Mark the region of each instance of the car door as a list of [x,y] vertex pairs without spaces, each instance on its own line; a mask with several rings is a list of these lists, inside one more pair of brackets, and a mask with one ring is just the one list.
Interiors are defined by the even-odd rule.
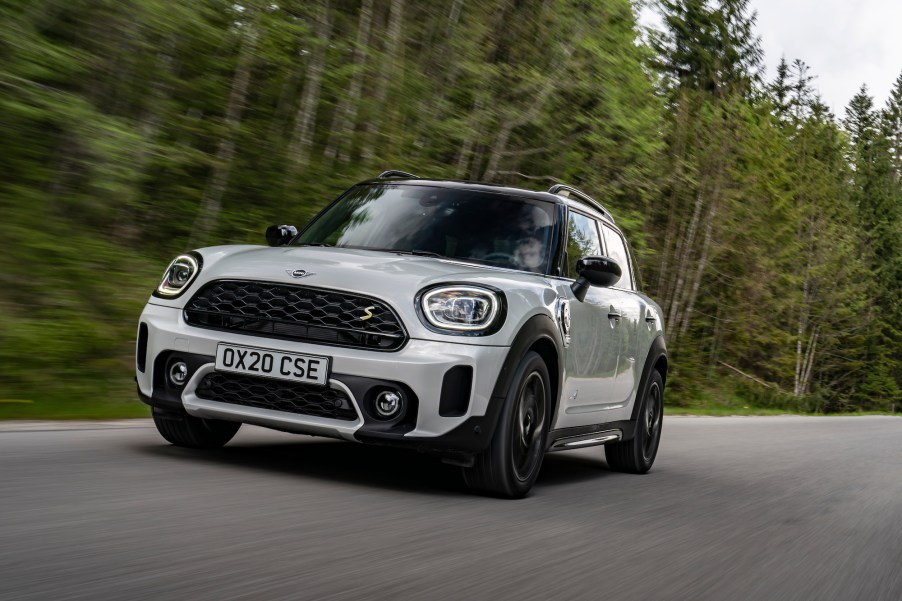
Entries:
[[622,407],[611,410],[616,419],[629,419],[634,399],[648,347],[646,343],[646,322],[648,307],[636,291],[635,275],[624,237],[620,232],[605,222],[600,222],[600,228],[608,257],[616,261],[621,267],[623,273],[619,281],[610,288],[612,302],[620,316],[617,330],[619,351],[615,377],[611,394]]
[[559,293],[569,301],[571,319],[569,344],[565,350],[565,378],[555,428],[561,428],[607,422],[609,410],[622,402],[615,385],[621,344],[620,321],[617,299],[620,293],[609,288],[590,287],[583,302],[576,300],[569,286],[578,276],[575,270],[576,262],[584,256],[600,256],[605,254],[601,234],[594,218],[570,209],[568,217],[566,256],[564,275],[568,280],[560,282]]

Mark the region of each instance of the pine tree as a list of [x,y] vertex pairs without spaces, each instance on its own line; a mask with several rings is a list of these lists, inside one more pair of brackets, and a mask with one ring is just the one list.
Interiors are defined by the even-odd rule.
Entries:
[[851,193],[861,227],[862,253],[866,258],[872,274],[869,290],[872,301],[868,311],[867,352],[865,359],[868,366],[857,393],[859,405],[884,407],[900,398],[900,390],[898,365],[893,362],[893,352],[902,338],[899,331],[900,306],[898,296],[900,277],[899,204],[889,140],[865,85],[863,85],[847,106],[844,124],[850,136],[850,160],[853,170]]
[[763,54],[759,37],[754,33],[756,14],[749,9],[749,0],[720,0],[712,4],[707,0],[662,0],[661,5],[666,27],[665,32],[653,40],[660,58],[659,67],[678,87],[707,91],[720,96],[736,91],[744,94],[750,92],[753,84],[758,81]]

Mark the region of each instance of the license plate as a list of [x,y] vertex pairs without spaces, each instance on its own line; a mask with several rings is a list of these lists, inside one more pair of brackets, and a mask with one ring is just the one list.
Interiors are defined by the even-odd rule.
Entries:
[[330,358],[326,357],[241,346],[222,343],[217,346],[215,365],[216,371],[223,371],[288,380],[325,386],[328,382],[330,367]]

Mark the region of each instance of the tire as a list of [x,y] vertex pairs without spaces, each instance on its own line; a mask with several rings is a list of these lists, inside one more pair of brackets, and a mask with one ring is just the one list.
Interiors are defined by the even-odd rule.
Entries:
[[605,445],[605,456],[609,467],[614,471],[638,474],[645,474],[652,468],[659,446],[662,426],[664,385],[661,373],[654,369],[638,410],[636,433],[631,440]]
[[474,458],[474,466],[463,469],[465,482],[471,490],[494,496],[506,498],[520,498],[527,494],[536,480],[543,460],[553,402],[548,369],[544,361],[537,353],[530,351],[521,359],[504,402],[498,425],[488,448]]
[[203,419],[184,414],[172,414],[160,412],[154,409],[153,420],[157,429],[164,439],[176,446],[197,449],[213,449],[222,447],[232,439],[240,427],[241,423],[218,420]]

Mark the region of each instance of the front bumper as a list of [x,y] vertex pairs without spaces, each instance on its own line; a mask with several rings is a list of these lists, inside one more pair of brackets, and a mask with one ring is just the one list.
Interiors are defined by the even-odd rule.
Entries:
[[[471,342],[457,343],[412,339],[399,351],[383,352],[321,345],[204,329],[186,325],[180,309],[148,303],[139,320],[147,326],[143,372],[137,364],[136,374],[139,396],[147,403],[166,411],[184,411],[196,417],[237,421],[287,431],[366,442],[408,446],[431,451],[471,454],[485,448],[493,433],[500,403],[492,397],[510,347],[476,345]],[[251,407],[199,398],[195,392],[202,379],[213,370],[213,357],[220,342],[267,348],[275,350],[331,356],[332,360],[330,386],[341,390],[349,397],[357,412],[357,420],[350,421]],[[363,406],[364,382],[398,382],[413,393],[417,406],[415,422],[403,429],[387,427],[370,419]],[[472,383],[466,408],[452,416],[439,414],[443,384],[450,369],[459,366],[472,368]],[[192,375],[184,387],[175,392],[161,387],[162,376],[157,358],[166,353],[177,353],[190,359]]]

